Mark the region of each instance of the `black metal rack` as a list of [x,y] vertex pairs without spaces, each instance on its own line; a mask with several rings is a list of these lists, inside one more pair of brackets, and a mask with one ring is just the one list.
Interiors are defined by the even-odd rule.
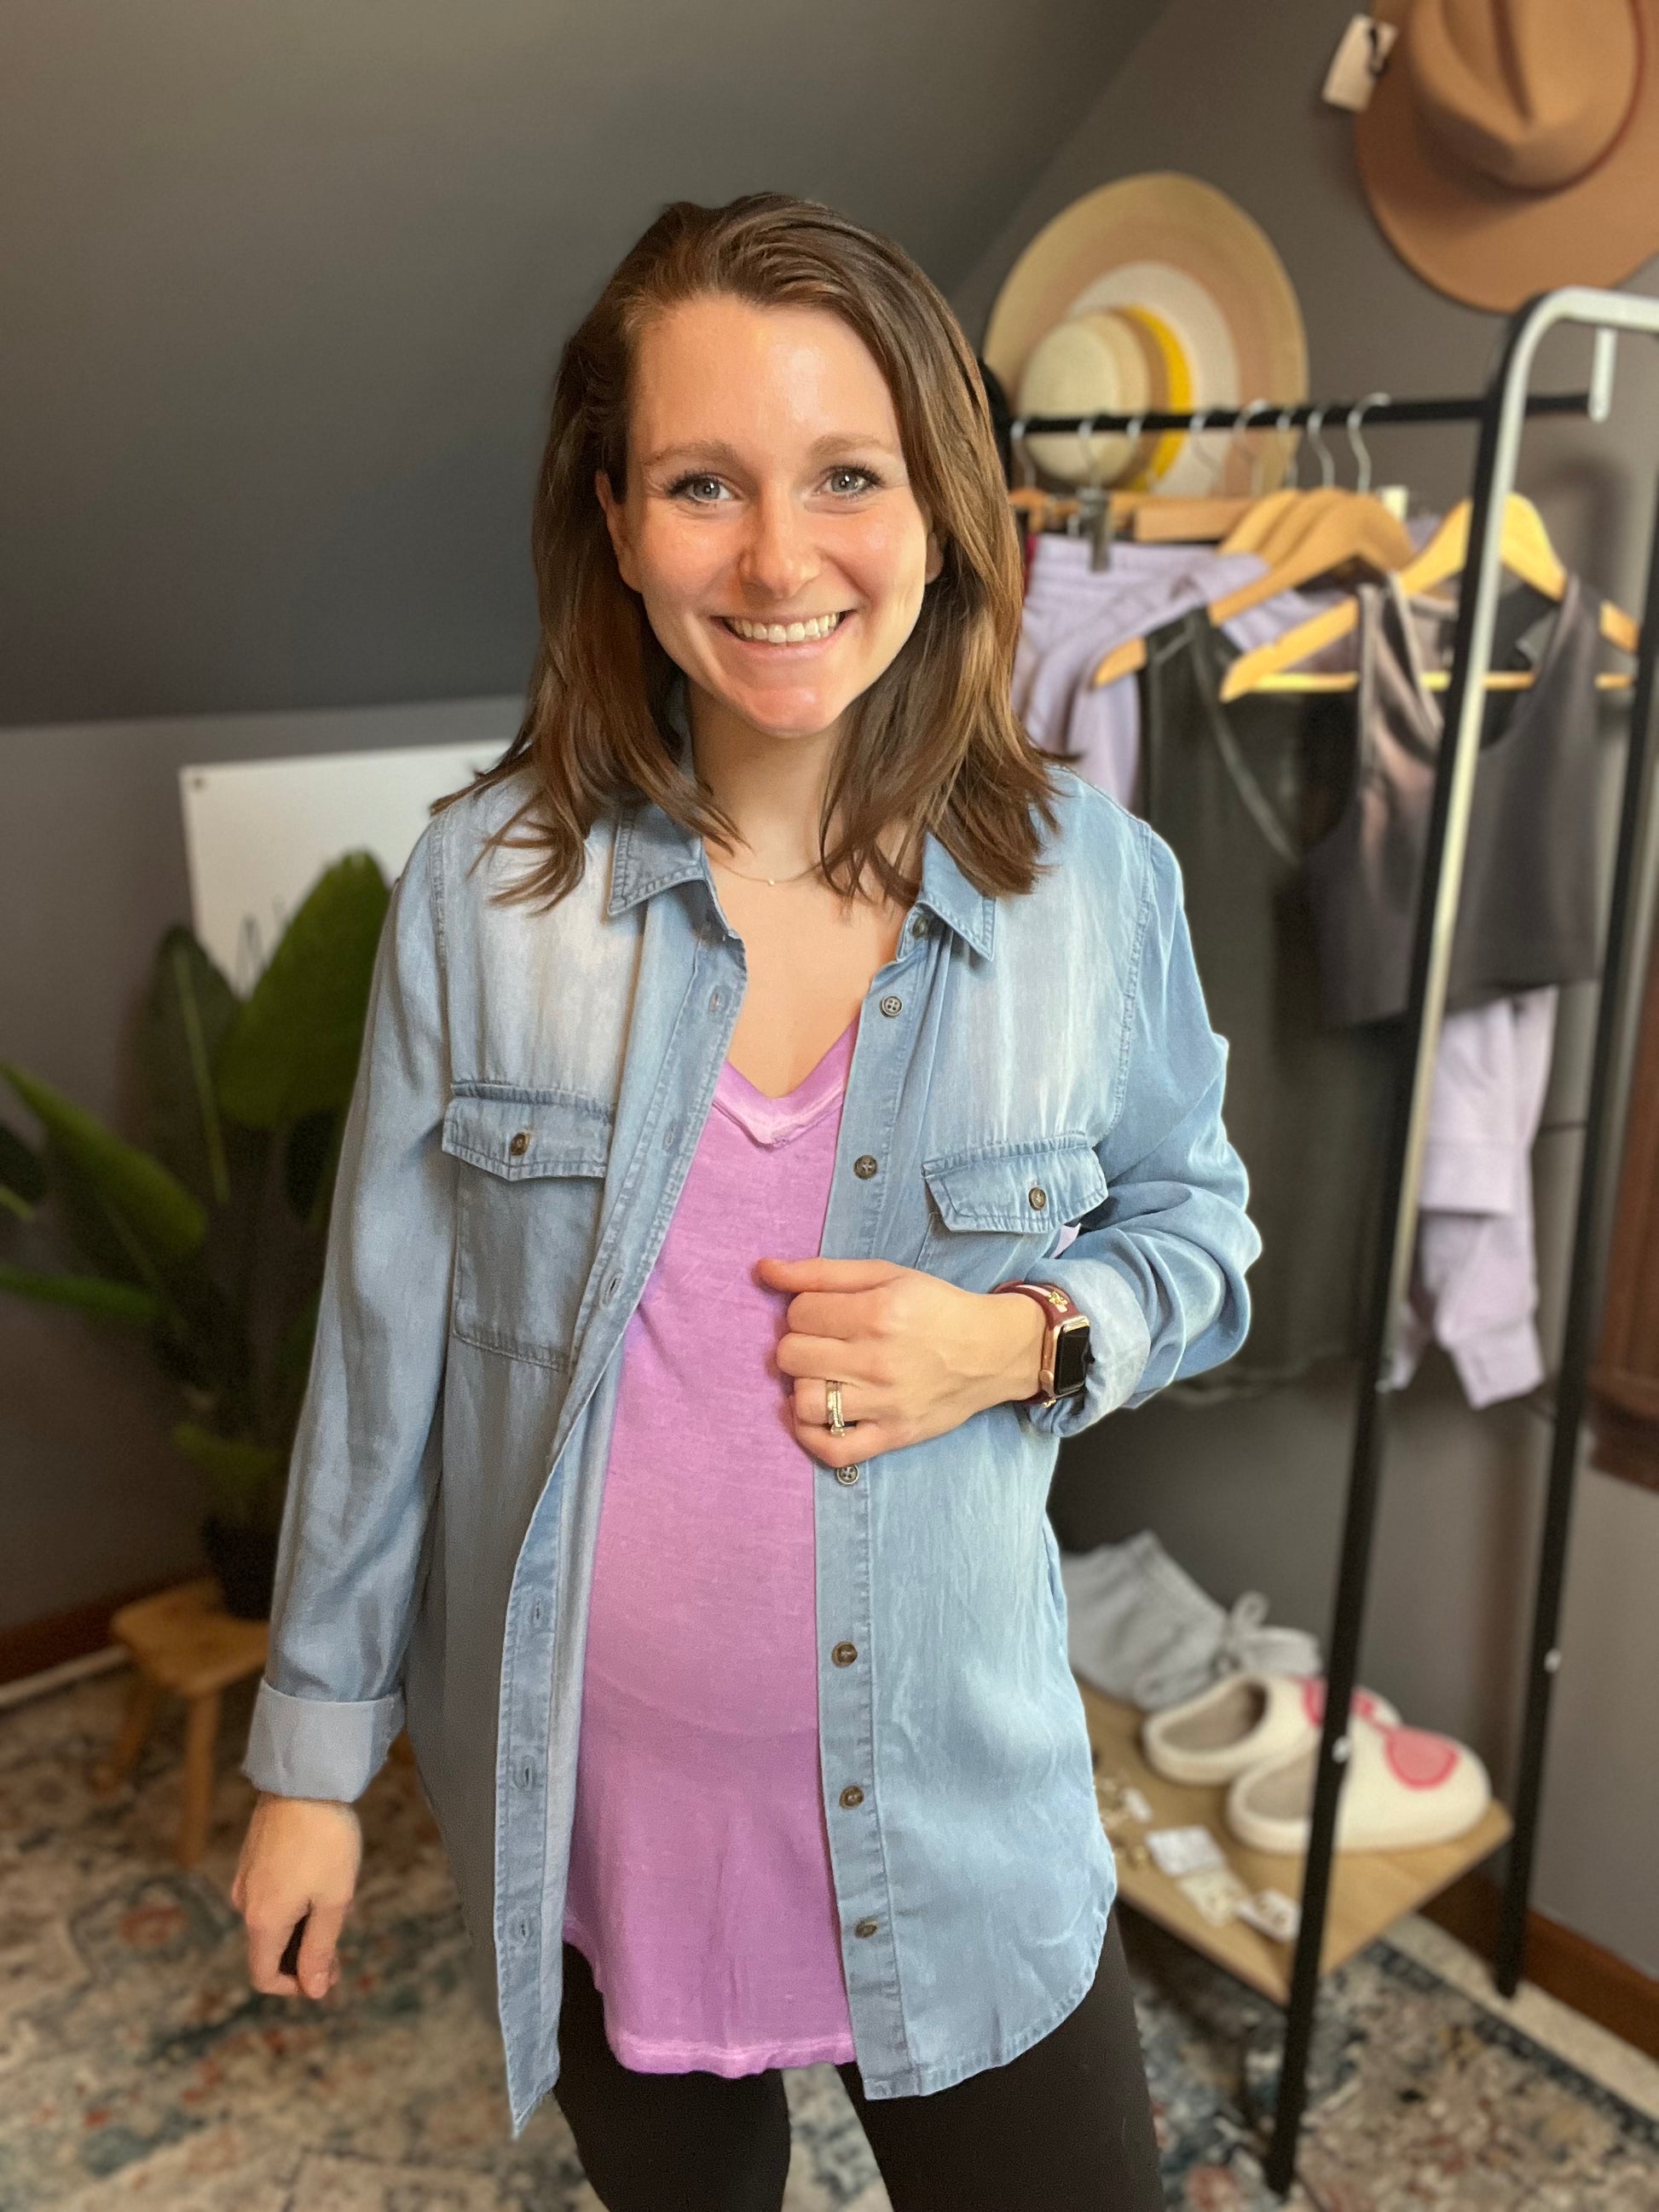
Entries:
[[[1330,1891],[1339,1795],[1350,1747],[1348,1725],[1364,1621],[1398,1321],[1409,1281],[1418,1215],[1420,1169],[1461,887],[1499,582],[1501,533],[1525,419],[1549,416],[1607,416],[1618,333],[1659,337],[1659,301],[1575,286],[1536,297],[1510,318],[1485,394],[1462,398],[1242,405],[1185,412],[1029,416],[1013,425],[1020,435],[1217,430],[1269,431],[1307,427],[1468,422],[1480,424],[1469,542],[1474,553],[1462,594],[1418,908],[1407,1009],[1401,1024],[1395,1105],[1385,1162],[1375,1294],[1358,1382],[1353,1443],[1327,1670],[1328,1688],[1267,2182],[1282,2197],[1293,2184]],[[1659,504],[1655,505],[1594,1047],[1534,1610],[1521,1755],[1495,1982],[1510,1997],[1522,1977],[1552,1692],[1562,1661],[1558,1639],[1589,1370],[1604,1275],[1607,1138],[1629,1064],[1630,980],[1642,916],[1644,842],[1650,833],[1656,645],[1659,645]],[[1531,395],[1527,388],[1544,334],[1565,323],[1595,334],[1591,385],[1584,392]]]

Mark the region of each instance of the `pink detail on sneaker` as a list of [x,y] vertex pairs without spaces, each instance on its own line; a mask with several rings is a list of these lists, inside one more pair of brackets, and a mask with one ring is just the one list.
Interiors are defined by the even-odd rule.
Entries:
[[[1322,1727],[1327,1687],[1323,1678],[1312,1677],[1305,1679],[1304,1692],[1304,1711],[1313,1725]],[[1356,1687],[1351,1700],[1351,1712],[1382,1729],[1388,1725],[1379,1718],[1375,1696],[1367,1690]]]
[[1458,1765],[1458,1748],[1447,1739],[1402,1726],[1384,1731],[1384,1742],[1388,1763],[1396,1778],[1407,1788],[1425,1791],[1444,1785]]

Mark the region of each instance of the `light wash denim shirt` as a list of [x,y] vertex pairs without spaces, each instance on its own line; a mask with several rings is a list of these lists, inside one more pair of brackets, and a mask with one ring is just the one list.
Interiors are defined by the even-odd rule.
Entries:
[[[624,1337],[684,1185],[745,991],[744,947],[722,913],[702,842],[651,803],[599,821],[580,884],[551,909],[491,899],[526,863],[481,841],[529,795],[521,778],[473,794],[433,820],[398,882],[381,943],[333,1208],[317,1338],[283,1519],[270,1645],[244,1771],[264,1791],[348,1802],[362,1794],[404,1723],[456,1875],[483,2002],[501,2020],[514,2136],[556,2080],[563,1913],[591,1574]],[[1056,2027],[1090,1986],[1115,1893],[1046,1504],[1060,1439],[1233,1352],[1248,1325],[1246,1176],[1221,1124],[1225,1048],[1207,1024],[1171,854],[1146,826],[1062,768],[1058,830],[1032,893],[984,896],[930,834],[916,901],[860,1011],[821,1252],[890,1260],[981,1293],[1008,1276],[1059,1281],[1093,1322],[1086,1392],[1050,1407],[1003,1402],[937,1437],[816,1476],[815,1516],[821,1784],[857,2062],[871,2099],[930,2093],[1014,2057]]]

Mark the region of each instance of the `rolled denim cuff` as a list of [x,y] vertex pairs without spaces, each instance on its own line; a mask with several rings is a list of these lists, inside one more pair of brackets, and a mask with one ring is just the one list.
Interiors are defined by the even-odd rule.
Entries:
[[261,1790],[274,1795],[352,1802],[362,1796],[382,1765],[404,1724],[404,1707],[401,1689],[382,1698],[357,1702],[289,1696],[261,1680],[241,1771]]
[[1052,1281],[1066,1291],[1091,1321],[1091,1360],[1084,1391],[1046,1405],[1039,1402],[1025,1407],[1028,1418],[1036,1428],[1065,1439],[1125,1404],[1135,1392],[1151,1355],[1151,1335],[1139,1296],[1130,1281],[1108,1261],[1056,1259],[1033,1271],[1029,1279]]

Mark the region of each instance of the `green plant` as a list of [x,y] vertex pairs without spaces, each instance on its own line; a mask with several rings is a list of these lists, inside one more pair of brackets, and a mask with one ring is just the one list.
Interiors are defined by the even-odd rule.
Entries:
[[33,1074],[2,1062],[0,1071],[40,1127],[39,1146],[0,1124],[0,1290],[144,1333],[183,1401],[173,1442],[204,1475],[213,1516],[249,1528],[272,1530],[279,1522],[289,1456],[309,1365],[330,1201],[388,891],[375,860],[358,853],[329,867],[298,909],[249,996],[241,1000],[188,929],[169,929],[158,950],[142,1024],[139,1054],[145,1146],[130,1144]]

